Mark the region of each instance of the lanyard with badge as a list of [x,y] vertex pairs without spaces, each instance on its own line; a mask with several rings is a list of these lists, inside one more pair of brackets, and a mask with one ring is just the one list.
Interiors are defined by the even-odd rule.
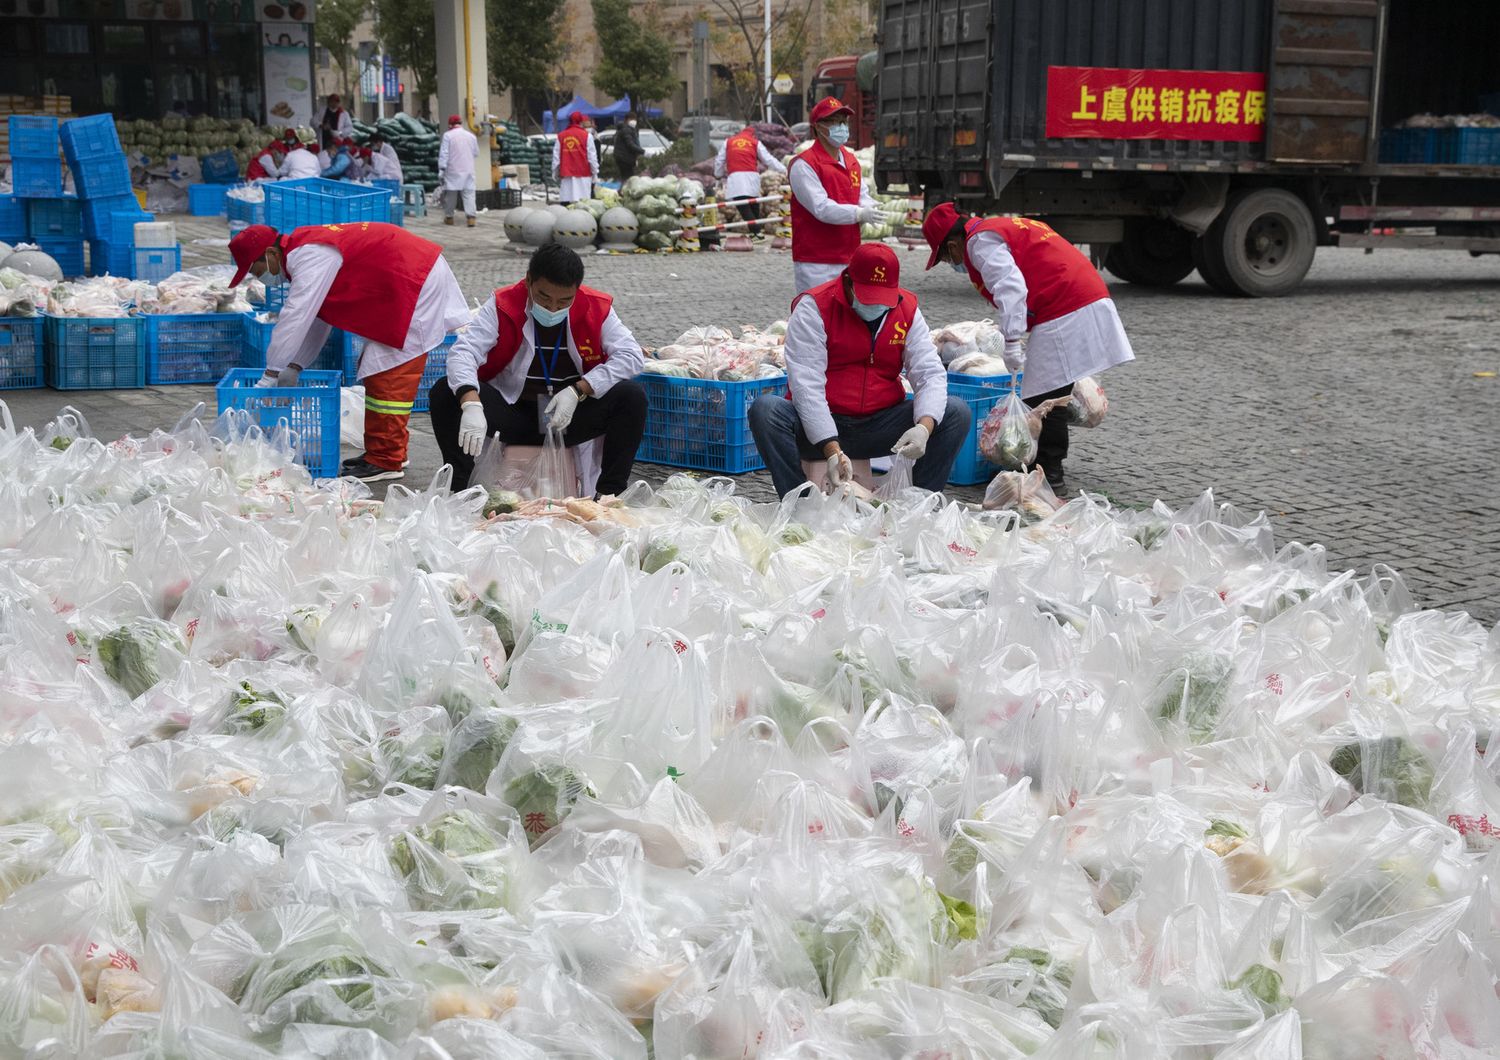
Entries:
[[554,388],[552,380],[566,332],[566,321],[557,325],[557,334],[552,351],[550,360],[544,358],[540,343],[536,349],[536,358],[542,369],[546,394],[538,399],[538,431],[543,435],[547,434],[546,408],[554,394]]

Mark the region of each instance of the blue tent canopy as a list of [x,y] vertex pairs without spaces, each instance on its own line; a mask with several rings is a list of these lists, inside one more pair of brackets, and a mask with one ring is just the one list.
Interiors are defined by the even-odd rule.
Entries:
[[[543,128],[545,132],[554,133],[565,127],[575,112],[580,113],[598,123],[602,119],[606,124],[623,119],[624,115],[633,109],[628,95],[615,102],[598,106],[594,106],[581,97],[575,95],[570,102],[554,112],[550,110],[543,111]],[[643,116],[647,118],[658,118],[663,114],[659,108],[647,108]]]

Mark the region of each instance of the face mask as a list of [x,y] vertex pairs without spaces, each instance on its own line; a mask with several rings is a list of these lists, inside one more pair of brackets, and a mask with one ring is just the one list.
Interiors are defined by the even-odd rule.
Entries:
[[637,121],[632,120],[627,123],[631,128],[636,128],[638,124]]
[[843,146],[847,141],[849,137],[849,127],[845,124],[830,126],[828,132],[828,139],[836,146]]
[[878,305],[867,305],[851,297],[851,305],[855,313],[867,322],[873,322],[879,319],[889,311],[889,307]]
[[962,262],[950,262],[950,267],[956,272],[963,274],[967,274],[967,266]]
[[570,309],[566,308],[559,310],[548,310],[532,302],[530,312],[535,322],[544,327],[554,327],[564,322],[568,315]]

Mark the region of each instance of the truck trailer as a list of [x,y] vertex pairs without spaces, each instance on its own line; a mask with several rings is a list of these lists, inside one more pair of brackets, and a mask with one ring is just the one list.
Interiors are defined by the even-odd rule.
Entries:
[[1304,279],[1317,246],[1440,249],[1500,253],[1500,128],[1393,128],[1412,116],[1470,114],[1500,99],[1500,4],[1489,0],[934,0],[884,0],[877,44],[880,57],[875,169],[879,188],[904,185],[930,203],[952,198],[965,212],[1022,214],[1043,218],[1074,242],[1091,244],[1109,270],[1127,281],[1166,287],[1196,270],[1211,287],[1227,295],[1284,295]]

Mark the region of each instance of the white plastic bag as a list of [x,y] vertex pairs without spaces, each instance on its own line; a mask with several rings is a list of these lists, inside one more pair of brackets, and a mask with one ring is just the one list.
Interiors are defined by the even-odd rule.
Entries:
[[340,394],[340,446],[364,449],[364,430],[365,388],[360,386],[342,388]]

